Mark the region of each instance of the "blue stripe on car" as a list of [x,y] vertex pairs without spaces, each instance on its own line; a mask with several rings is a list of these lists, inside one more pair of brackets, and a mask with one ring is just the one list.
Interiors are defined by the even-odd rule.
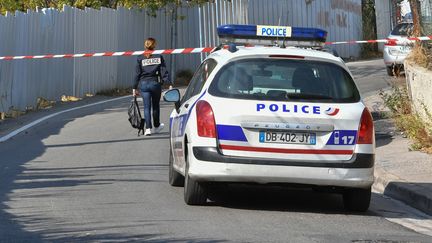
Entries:
[[222,140],[226,140],[237,141],[247,142],[247,139],[244,133],[242,128],[240,126],[224,125],[217,125],[217,133],[218,139]]
[[331,135],[326,145],[342,145],[340,146],[349,145],[355,145],[357,138],[357,131],[355,130],[335,130]]

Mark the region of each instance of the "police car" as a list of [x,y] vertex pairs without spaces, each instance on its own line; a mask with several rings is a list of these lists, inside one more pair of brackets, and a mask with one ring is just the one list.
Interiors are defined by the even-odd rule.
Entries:
[[164,93],[164,100],[176,104],[170,116],[170,142],[169,183],[174,186],[184,186],[184,201],[190,205],[202,205],[206,203],[210,183],[222,182],[226,183],[297,184],[336,189],[342,193],[346,210],[365,211],[369,208],[373,179],[375,144],[373,120],[370,113],[362,101],[352,76],[341,58],[322,50],[327,33],[319,29],[272,26],[240,25],[227,25],[218,27],[218,33],[223,44],[209,55],[197,69],[183,97],[176,88]]

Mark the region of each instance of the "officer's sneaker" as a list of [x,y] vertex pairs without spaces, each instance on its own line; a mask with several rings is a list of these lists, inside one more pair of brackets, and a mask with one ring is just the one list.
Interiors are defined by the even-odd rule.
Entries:
[[163,123],[159,123],[161,124],[157,127],[153,128],[153,133],[158,133],[162,131],[164,127],[164,124]]
[[144,136],[150,136],[151,134],[152,133],[150,128],[147,128],[145,131]]

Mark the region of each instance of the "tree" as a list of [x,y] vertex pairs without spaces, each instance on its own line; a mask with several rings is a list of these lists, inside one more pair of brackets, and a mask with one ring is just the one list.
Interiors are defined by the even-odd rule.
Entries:
[[421,13],[420,7],[421,7],[419,0],[409,0],[410,4],[413,21],[414,27],[413,32],[413,36],[421,36],[422,32],[422,28],[421,17],[420,13]]
[[84,7],[97,8],[103,7],[114,8],[121,6],[130,8],[134,7],[139,8],[146,8],[151,15],[155,15],[157,10],[169,6],[176,8],[185,5],[194,5],[206,3],[213,0],[184,0],[186,1],[178,0],[0,0],[0,13],[5,15],[6,11],[12,12],[19,11],[26,11],[27,9],[46,8],[54,8],[61,9],[65,4],[71,6],[79,8],[86,8]]
[[[370,40],[377,39],[376,16],[375,4],[375,0],[362,0],[362,25],[363,39]],[[362,55],[365,57],[369,57],[367,56],[373,55],[378,52],[378,46],[375,42],[375,44],[363,45],[361,46],[362,50]]]

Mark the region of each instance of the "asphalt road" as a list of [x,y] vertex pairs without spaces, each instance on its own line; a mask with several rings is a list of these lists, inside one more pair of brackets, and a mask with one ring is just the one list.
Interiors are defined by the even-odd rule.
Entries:
[[[418,233],[391,222],[382,216],[387,211],[397,211],[400,206],[378,194],[373,195],[371,210],[364,214],[351,214],[344,211],[341,196],[334,194],[317,193],[307,190],[281,188],[245,187],[228,188],[228,193],[213,193],[214,202],[204,207],[186,206],[183,200],[183,189],[170,187],[168,183],[168,129],[159,135],[148,137],[137,137],[135,131],[129,127],[126,114],[129,98],[89,108],[74,111],[52,118],[0,145],[0,242],[40,242],[51,241],[74,242],[241,242],[431,242],[432,238]],[[349,64],[358,77],[359,86],[365,93],[387,87],[384,68],[371,63]],[[162,120],[167,124],[171,105],[162,103]],[[411,217],[394,212],[392,218]]]

